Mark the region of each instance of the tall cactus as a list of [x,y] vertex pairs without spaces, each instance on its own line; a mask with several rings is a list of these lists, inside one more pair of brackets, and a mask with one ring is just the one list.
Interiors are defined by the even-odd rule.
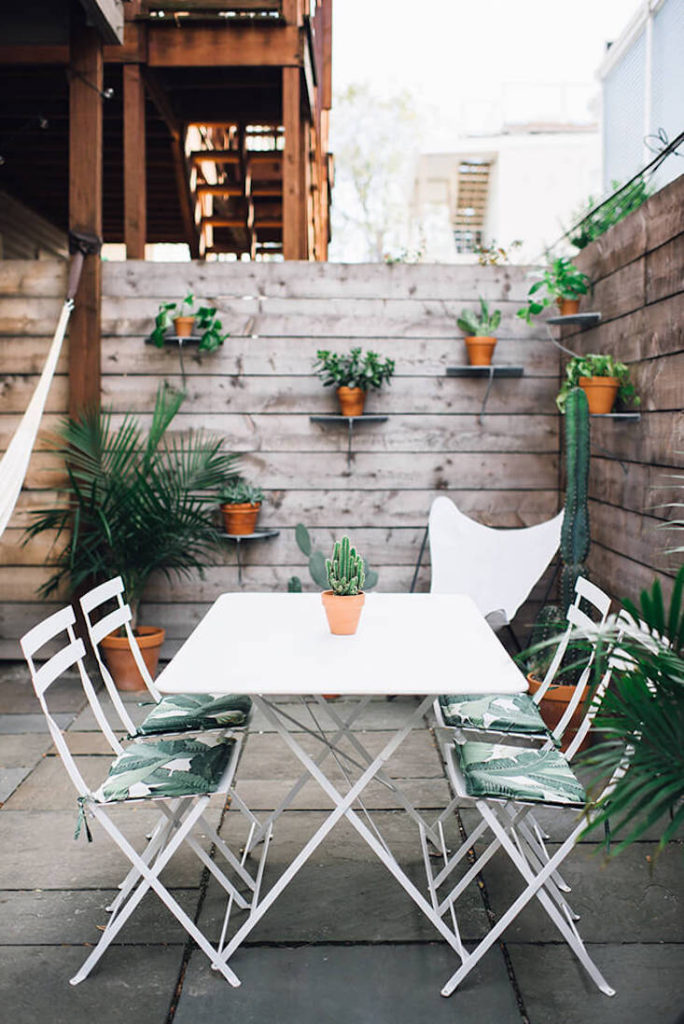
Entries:
[[329,586],[335,595],[342,596],[350,596],[359,594],[363,588],[365,576],[363,560],[357,553],[355,548],[350,546],[349,537],[344,536],[341,541],[335,542],[332,559],[326,559],[326,569]]
[[579,576],[586,575],[585,563],[590,549],[590,532],[587,500],[590,456],[590,426],[588,405],[585,393],[578,387],[568,393],[565,409],[566,488],[565,508],[561,534],[560,552],[563,565],[561,577],[561,595],[563,611],[567,610],[574,599],[575,585]]

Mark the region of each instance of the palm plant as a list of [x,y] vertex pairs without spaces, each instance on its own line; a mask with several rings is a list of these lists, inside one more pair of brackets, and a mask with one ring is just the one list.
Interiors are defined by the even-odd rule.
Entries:
[[56,557],[54,572],[38,591],[43,596],[51,595],[66,580],[72,592],[121,574],[128,598],[135,615],[149,577],[156,572],[186,576],[203,572],[221,546],[218,533],[210,517],[216,489],[237,472],[236,455],[223,451],[223,439],[198,432],[170,440],[166,433],[184,399],[184,394],[163,386],[158,391],[149,432],[145,438],[136,418],[128,416],[115,430],[110,411],[91,410],[62,422],[58,432],[68,480],[61,505],[34,512],[34,522],[27,528],[25,542],[43,531],[57,531],[57,539],[70,530],[66,543]]

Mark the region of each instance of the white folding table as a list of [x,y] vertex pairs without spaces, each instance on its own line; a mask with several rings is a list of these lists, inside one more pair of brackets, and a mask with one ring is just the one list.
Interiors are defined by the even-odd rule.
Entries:
[[[357,633],[347,638],[330,634],[319,594],[230,593],[220,596],[155,683],[162,693],[205,692],[247,693],[302,764],[306,771],[279,807],[248,840],[246,851],[263,838],[267,843],[275,820],[307,779],[314,778],[334,803],[334,808],[266,895],[252,903],[248,917],[221,950],[226,962],[338,821],[346,817],[462,960],[465,953],[454,916],[452,930],[403,871],[372,822],[370,829],[355,809],[366,786],[375,778],[392,790],[399,804],[421,825],[421,835],[437,840],[397,782],[386,777],[382,767],[421,719],[436,693],[518,693],[526,690],[526,682],[471,599],[464,595],[430,594],[368,594]],[[392,694],[422,697],[407,713],[408,718],[374,758],[350,729],[372,696]],[[322,753],[314,760],[287,726],[295,722],[285,705],[272,701],[279,694],[311,699],[331,717],[332,731],[308,730],[300,721],[295,724],[321,739]],[[320,767],[331,754],[357,771],[354,779],[347,775],[349,790],[341,792]],[[326,703],[322,694],[359,697],[351,713],[343,720],[333,702]],[[342,752],[338,744],[343,737],[354,747],[354,756]]]

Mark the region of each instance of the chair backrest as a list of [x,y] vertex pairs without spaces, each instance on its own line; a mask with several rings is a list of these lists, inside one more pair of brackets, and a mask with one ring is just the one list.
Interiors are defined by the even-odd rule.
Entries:
[[432,573],[431,593],[466,593],[472,598],[484,616],[501,608],[510,622],[548,566],[559,546],[563,513],[546,522],[531,527],[511,529],[492,528],[476,522],[461,512],[449,498],[442,495],[433,501],[429,516],[429,537]]
[[[116,577],[92,589],[79,600],[91,644],[104,682],[113,705],[122,723],[130,735],[136,734],[136,728],[128,713],[100,651],[100,643],[105,636],[123,627],[135,662],[147,689],[157,704],[162,696],[154,685],[151,675],[145,664],[131,626],[132,613],[130,607],[123,599],[124,585],[121,577]],[[116,602],[116,608],[93,622],[92,613],[111,601]]]
[[[71,606],[67,606],[41,622],[26,633],[19,641],[28,665],[34,689],[46,718],[50,733],[70,777],[81,797],[89,795],[90,791],[79,771],[62,732],[49,710],[46,695],[49,687],[73,666],[77,667],[82,685],[99,726],[116,754],[124,750],[111,728],[103,711],[83,662],[86,651],[82,640],[74,634],[75,613]],[[46,645],[58,639],[63,634],[64,645],[38,668],[35,662],[35,655]]]

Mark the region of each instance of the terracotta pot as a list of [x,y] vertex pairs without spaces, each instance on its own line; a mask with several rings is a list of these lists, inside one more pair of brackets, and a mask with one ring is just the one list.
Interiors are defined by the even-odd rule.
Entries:
[[225,532],[232,535],[248,535],[254,533],[261,503],[224,504],[220,506],[223,519]]
[[557,298],[557,305],[559,309],[559,314],[562,316],[567,316],[576,315],[579,311],[580,299]]
[[612,411],[616,398],[619,385],[618,379],[614,377],[579,377],[579,385],[586,393],[590,414],[606,414]]
[[476,366],[487,366],[491,365],[493,352],[497,342],[496,337],[478,336],[467,336],[465,340],[467,351],[469,364]]
[[194,325],[195,317],[187,316],[183,316],[174,319],[174,326],[176,334],[176,337],[188,337],[192,335]]
[[366,392],[360,388],[351,388],[343,386],[337,389],[337,393],[340,405],[341,413],[344,416],[358,416],[363,415],[366,395]]
[[[104,659],[118,689],[124,691],[136,691],[145,690],[146,686],[135,662],[127,637],[112,633],[102,639],[101,644]],[[157,627],[141,626],[134,631],[145,664],[153,679],[156,672],[160,650],[165,638],[165,630]]]
[[[540,703],[539,708],[545,723],[551,729],[555,728],[565,713],[575,691],[574,685],[561,684],[550,686]],[[580,703],[573,713],[570,723],[565,729],[561,743],[561,750],[565,752],[574,738],[584,716],[584,701]],[[527,674],[529,692],[532,697],[541,686],[541,681],[531,674]],[[586,749],[589,744],[588,736],[579,749]]]
[[343,596],[335,595],[330,589],[322,593],[322,601],[328,621],[331,633],[338,635],[351,635],[355,633],[357,628],[365,598],[365,594]]

